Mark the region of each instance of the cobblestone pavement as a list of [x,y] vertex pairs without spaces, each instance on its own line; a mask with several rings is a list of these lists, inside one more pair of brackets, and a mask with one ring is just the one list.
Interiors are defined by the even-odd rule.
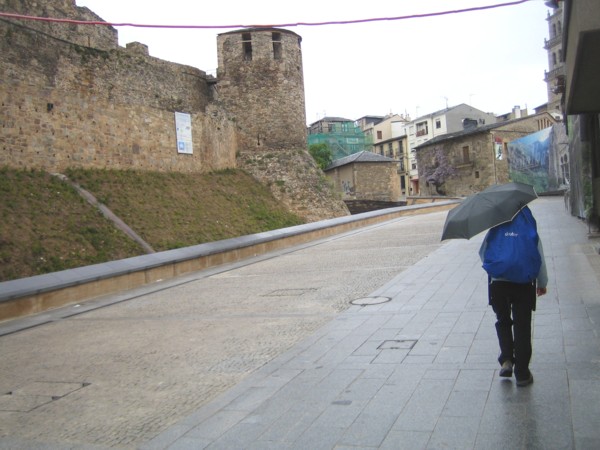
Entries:
[[48,313],[53,318],[49,323],[0,337],[0,448],[137,448],[183,418],[215,398],[346,310],[352,300],[363,298],[441,246],[439,239],[446,212],[439,212],[402,218],[243,262],[213,269]]

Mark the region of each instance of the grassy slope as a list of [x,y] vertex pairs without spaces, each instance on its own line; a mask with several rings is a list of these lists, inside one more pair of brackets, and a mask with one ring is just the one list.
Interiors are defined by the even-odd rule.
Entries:
[[[286,211],[264,186],[243,171],[229,170],[207,174],[184,174],[102,170],[69,170],[66,175],[87,190],[108,207],[157,251],[192,245],[301,224],[302,220]],[[93,207],[83,200],[70,185],[42,171],[22,171],[0,167],[0,281],[4,281],[143,254],[143,250],[116,228]]]

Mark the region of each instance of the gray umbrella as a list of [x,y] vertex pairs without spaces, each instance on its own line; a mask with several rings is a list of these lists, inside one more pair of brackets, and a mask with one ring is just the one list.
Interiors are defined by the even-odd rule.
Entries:
[[469,239],[481,232],[500,224],[511,221],[518,212],[531,201],[538,198],[533,186],[522,183],[512,182],[507,184],[492,186],[463,200],[461,204],[448,212],[444,226],[441,240],[458,238]]

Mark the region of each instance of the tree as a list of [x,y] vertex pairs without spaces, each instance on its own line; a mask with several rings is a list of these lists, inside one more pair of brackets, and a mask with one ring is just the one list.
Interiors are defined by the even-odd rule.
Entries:
[[456,169],[452,166],[447,156],[442,147],[435,148],[431,165],[425,167],[421,175],[428,185],[432,185],[436,188],[436,193],[440,195],[446,195],[445,191],[442,187],[446,180],[456,175],[457,173]]
[[330,165],[333,160],[333,154],[327,143],[319,143],[317,144],[311,144],[309,147],[309,152],[315,160],[320,168],[323,170]]

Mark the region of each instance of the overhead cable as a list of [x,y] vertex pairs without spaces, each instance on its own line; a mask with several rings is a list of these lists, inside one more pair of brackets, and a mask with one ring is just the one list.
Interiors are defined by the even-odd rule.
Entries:
[[94,25],[120,27],[155,28],[180,29],[215,29],[238,28],[268,28],[312,26],[342,25],[374,22],[393,21],[432,17],[485,10],[522,4],[533,0],[518,0],[511,2],[446,11],[402,16],[336,21],[314,22],[302,22],[261,25],[256,24],[222,25],[175,25],[153,24],[122,23],[98,21],[89,21],[70,19],[32,16],[12,13],[0,12],[0,17],[10,18],[14,19],[83,25]]

